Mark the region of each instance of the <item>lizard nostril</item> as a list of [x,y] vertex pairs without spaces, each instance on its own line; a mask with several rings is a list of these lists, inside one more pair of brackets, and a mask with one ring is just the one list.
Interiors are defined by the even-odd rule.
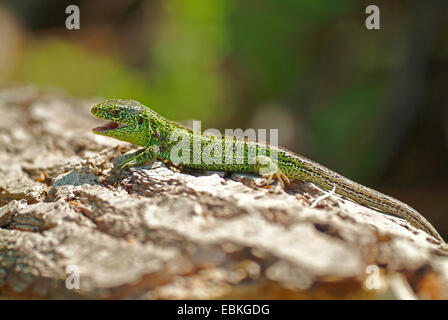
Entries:
[[98,109],[96,106],[92,108],[91,112],[94,114],[96,114],[98,110]]

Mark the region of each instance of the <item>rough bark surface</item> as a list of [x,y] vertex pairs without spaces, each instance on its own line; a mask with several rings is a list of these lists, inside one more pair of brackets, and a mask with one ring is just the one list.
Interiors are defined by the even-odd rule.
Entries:
[[312,207],[313,201],[325,193],[310,184],[298,183],[285,192],[277,184],[267,188],[261,187],[263,180],[256,176],[218,172],[180,171],[159,162],[117,173],[116,166],[138,148],[108,138],[94,135],[90,129],[102,122],[90,115],[90,106],[99,101],[81,101],[60,93],[44,92],[31,86],[0,89],[0,298],[22,298],[76,299],[95,298],[180,299],[249,298],[268,299],[431,298],[447,298],[447,277],[448,259],[436,241],[401,219],[379,213],[338,197],[330,196]]

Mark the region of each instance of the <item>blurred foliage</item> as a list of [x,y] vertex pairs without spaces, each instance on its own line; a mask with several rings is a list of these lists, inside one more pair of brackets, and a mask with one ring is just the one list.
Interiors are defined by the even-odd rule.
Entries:
[[[149,49],[148,58],[153,64],[145,70],[130,69],[120,57],[119,51],[96,53],[88,48],[59,37],[41,38],[31,43],[26,51],[15,78],[21,81],[47,85],[57,85],[76,95],[85,96],[101,95],[107,97],[120,97],[140,100],[161,110],[168,117],[180,119],[191,117],[206,119],[212,118],[216,112],[222,93],[218,67],[223,55],[223,11],[218,2],[200,1],[185,2],[178,6],[175,1],[163,1],[164,18],[158,27],[159,31],[154,40],[155,44]],[[126,48],[121,50],[121,54],[126,54]]]
[[29,45],[28,49],[23,56],[23,61],[17,73],[17,79],[27,82],[51,86],[58,86],[66,89],[75,95],[86,96],[91,96],[102,95],[111,97],[117,94],[138,99],[142,99],[146,98],[145,93],[146,88],[141,74],[128,68],[113,57],[90,54],[86,49],[66,41],[55,39],[46,39],[42,41],[37,41]]

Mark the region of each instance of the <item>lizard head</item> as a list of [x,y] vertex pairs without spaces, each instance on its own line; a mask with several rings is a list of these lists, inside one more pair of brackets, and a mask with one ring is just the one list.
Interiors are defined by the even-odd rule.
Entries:
[[145,115],[144,106],[137,101],[132,100],[112,99],[94,106],[91,111],[94,116],[110,121],[105,125],[91,129],[94,133],[115,138],[119,140],[132,143],[141,146],[145,146],[148,140],[149,120]]

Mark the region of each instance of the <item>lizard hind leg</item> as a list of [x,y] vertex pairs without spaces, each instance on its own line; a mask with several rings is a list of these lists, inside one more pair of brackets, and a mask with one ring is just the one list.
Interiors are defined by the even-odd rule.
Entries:
[[267,183],[268,185],[272,183],[272,179],[275,178],[278,180],[283,189],[285,188],[285,182],[288,186],[291,183],[289,178],[282,172],[278,166],[275,161],[274,161],[269,157],[263,155],[259,155],[254,166],[255,171],[263,177],[267,179]]

